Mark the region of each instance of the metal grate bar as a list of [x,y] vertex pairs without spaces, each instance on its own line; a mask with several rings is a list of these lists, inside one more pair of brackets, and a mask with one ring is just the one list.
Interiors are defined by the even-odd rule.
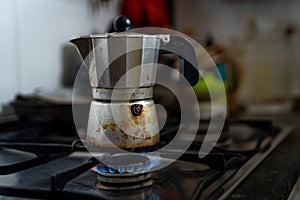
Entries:
[[59,173],[57,174],[52,175],[51,180],[51,192],[55,193],[57,191],[61,191],[67,183],[68,182],[78,176],[97,165],[100,162],[95,158],[91,158],[86,162],[75,167]]
[[14,173],[28,169],[34,167],[38,166],[51,161],[65,156],[69,154],[70,153],[59,153],[61,154],[46,155],[37,157],[32,159],[17,163],[9,165],[0,166],[0,175],[6,175]]

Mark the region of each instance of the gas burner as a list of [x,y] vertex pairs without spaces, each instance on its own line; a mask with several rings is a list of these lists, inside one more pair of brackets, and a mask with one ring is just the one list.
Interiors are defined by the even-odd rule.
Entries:
[[96,186],[100,189],[109,190],[127,190],[140,188],[150,186],[152,185],[151,173],[150,172],[151,166],[151,162],[149,158],[145,156],[137,154],[118,154],[114,155],[106,155],[101,158],[101,163],[92,169],[98,173]]
[[126,176],[125,174],[114,176],[100,174],[99,173],[97,178],[98,182],[96,184],[97,188],[107,190],[128,190],[141,188],[151,186],[153,183],[151,179],[151,173],[144,173],[146,174],[141,174],[137,175],[131,174]]

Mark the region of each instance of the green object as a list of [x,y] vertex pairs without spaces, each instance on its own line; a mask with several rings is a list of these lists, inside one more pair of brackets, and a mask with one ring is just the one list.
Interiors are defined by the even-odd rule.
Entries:
[[214,72],[207,72],[197,83],[195,86],[193,86],[194,91],[197,96],[208,96],[210,93],[207,86],[208,84],[212,91],[210,92],[215,93],[222,92],[224,89],[224,87],[227,88],[227,84],[225,83],[217,77],[216,76]]

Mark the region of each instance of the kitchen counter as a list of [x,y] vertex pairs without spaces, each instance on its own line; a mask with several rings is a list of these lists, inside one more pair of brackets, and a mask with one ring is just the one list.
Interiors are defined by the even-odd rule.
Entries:
[[294,128],[292,133],[258,166],[231,194],[228,199],[234,200],[239,199],[248,200],[260,200],[262,199],[279,200],[287,199],[292,191],[300,172],[300,111],[289,113],[289,114],[257,116],[242,116],[246,118],[252,118],[272,119],[275,124],[290,125]]

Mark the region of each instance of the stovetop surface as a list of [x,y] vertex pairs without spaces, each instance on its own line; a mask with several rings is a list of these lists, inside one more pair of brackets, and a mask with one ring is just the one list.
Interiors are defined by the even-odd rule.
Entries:
[[[205,164],[194,163],[182,161],[177,161],[169,166],[161,170],[152,173],[152,177],[154,182],[154,187],[140,189],[141,195],[151,190],[153,194],[161,198],[158,199],[166,199],[170,198],[170,195],[175,195],[177,199],[185,199],[191,196],[191,192],[194,190],[198,183],[205,179],[209,175],[216,171],[211,169]],[[38,166],[22,171],[8,175],[0,176],[0,187],[7,187],[11,186],[15,188],[22,188],[28,190],[37,189],[46,192],[50,192],[51,188],[51,181],[50,177],[54,174],[72,168],[85,162],[89,159],[89,153],[73,153],[68,156],[49,162],[45,165]],[[93,170],[89,170],[68,183],[62,191],[69,192],[73,199],[78,194],[86,193],[90,197],[94,197],[105,196],[109,197],[117,192],[113,191],[99,191],[95,185],[97,175]],[[2,149],[0,154],[1,156],[1,163],[13,163],[18,162],[32,158],[33,156],[29,154],[27,155],[14,150]],[[120,194],[130,197],[134,194],[138,194],[137,190],[132,191],[127,191]]]
[[[249,170],[236,177],[239,172],[246,169],[247,164],[256,165],[254,158],[260,160],[270,149],[272,142],[279,138],[283,139],[282,128],[274,127],[271,122],[262,120],[258,121],[248,121],[232,120],[226,122],[224,131],[216,146],[204,159],[198,159],[198,153],[204,134],[206,126],[202,124],[193,143],[183,156],[167,167],[152,173],[153,186],[131,190],[119,191],[101,190],[96,187],[97,174],[90,169],[97,163],[83,147],[73,142],[78,138],[71,126],[63,124],[51,124],[14,121],[0,124],[0,195],[34,198],[67,198],[80,199],[84,198],[97,199],[189,199],[216,199],[221,197],[230,182],[241,179],[242,175],[248,173]],[[177,130],[170,124],[161,132],[161,138],[167,140],[171,134],[168,130]]]

